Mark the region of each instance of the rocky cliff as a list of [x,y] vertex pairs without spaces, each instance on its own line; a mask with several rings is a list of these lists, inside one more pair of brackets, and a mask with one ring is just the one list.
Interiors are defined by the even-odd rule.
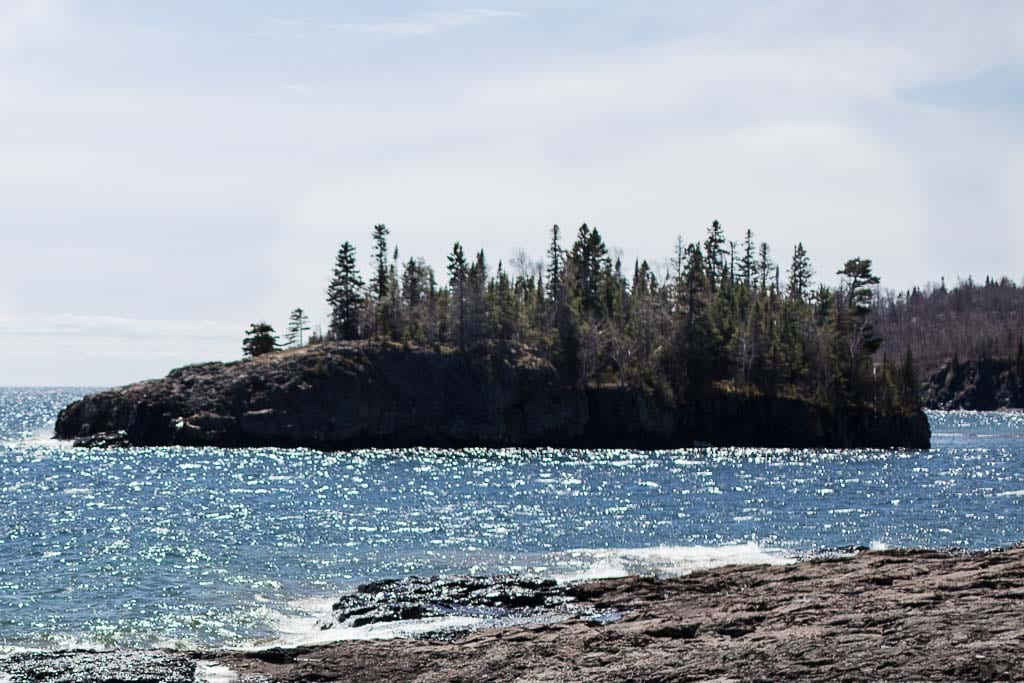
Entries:
[[923,388],[923,399],[926,406],[933,409],[948,410],[964,409],[973,410],[1024,409],[1024,375],[1016,362],[1008,359],[983,358],[979,360],[951,361],[940,368],[929,377]]
[[925,414],[881,415],[868,408],[851,409],[842,414],[806,401],[713,391],[700,401],[680,408],[669,397],[622,387],[579,388],[565,383],[555,366],[522,347],[464,353],[383,343],[324,343],[232,363],[206,363],[173,370],[165,379],[147,381],[90,395],[66,407],[57,417],[56,436],[82,445],[206,445],[232,447],[268,446],[346,449],[365,447],[441,446],[683,447],[695,444],[807,447],[929,447],[930,433]]

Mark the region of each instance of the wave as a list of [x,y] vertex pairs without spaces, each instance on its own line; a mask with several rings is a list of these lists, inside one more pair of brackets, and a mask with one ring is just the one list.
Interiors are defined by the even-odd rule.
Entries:
[[318,645],[347,640],[387,640],[412,637],[433,632],[472,629],[483,626],[487,621],[483,618],[456,616],[431,618],[372,624],[356,627],[344,626],[333,620],[332,607],[338,596],[292,600],[279,608],[265,607],[265,619],[276,636],[247,643],[235,649],[246,651],[256,651],[281,647],[287,648]]
[[558,553],[561,557],[558,562],[563,566],[578,567],[567,571],[557,572],[552,577],[563,582],[571,582],[622,577],[639,574],[654,574],[660,576],[681,576],[695,571],[730,565],[744,565],[763,564],[772,565],[789,564],[799,560],[795,555],[782,549],[763,546],[755,542],[717,546],[659,546],[644,548],[580,549]]
[[[680,576],[699,570],[729,565],[779,565],[797,562],[799,558],[788,551],[749,542],[717,546],[659,546],[643,548],[575,549],[534,556],[519,565],[523,574],[553,578],[563,583],[637,575]],[[352,627],[340,625],[333,619],[332,606],[339,596],[331,595],[294,600],[277,606],[265,604],[263,619],[275,636],[246,644],[237,649],[249,651],[280,647],[294,647],[315,645],[347,640],[379,640],[405,638],[431,633],[482,628],[492,623],[488,618],[473,616],[446,616]]]

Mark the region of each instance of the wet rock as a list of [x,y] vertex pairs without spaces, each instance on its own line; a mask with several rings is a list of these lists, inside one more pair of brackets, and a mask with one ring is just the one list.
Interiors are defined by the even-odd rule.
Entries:
[[[533,626],[523,625],[475,631],[452,640],[401,640],[340,643],[306,649],[293,658],[275,657],[273,664],[252,653],[222,653],[218,658],[238,673],[278,681],[340,680],[373,683],[381,681],[688,681],[711,680],[760,681],[960,681],[1024,680],[1024,629],[1019,596],[1024,594],[1024,546],[1003,551],[971,554],[892,550],[807,561],[793,565],[724,567],[678,578],[628,577],[553,588],[555,601],[561,593],[573,597],[572,609],[582,610],[617,606],[619,618],[598,625],[586,616]],[[436,595],[421,579],[407,582],[383,582],[366,588],[368,595]],[[474,580],[449,592],[461,596],[485,595],[489,592]],[[547,601],[549,587],[540,588]]]
[[116,431],[100,432],[75,438],[73,442],[74,446],[78,447],[93,448],[103,448],[126,447],[131,445],[126,430],[114,430]]
[[422,578],[412,577],[400,580],[385,580],[362,585],[354,592],[344,596],[332,606],[337,623],[357,627],[371,624],[449,616],[470,616],[483,617],[495,623],[503,619],[579,615],[581,610],[573,609],[576,601],[553,581],[507,575],[489,577],[467,576]]
[[0,658],[0,680],[16,683],[38,682],[55,683],[194,683],[196,663],[188,655],[154,651],[120,651],[104,652],[82,651],[66,651],[62,652],[32,652],[11,654]]

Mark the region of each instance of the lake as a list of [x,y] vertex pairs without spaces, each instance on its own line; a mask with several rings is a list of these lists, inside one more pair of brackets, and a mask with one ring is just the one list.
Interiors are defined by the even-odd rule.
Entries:
[[[77,646],[243,647],[315,640],[334,597],[366,580],[409,575],[523,572],[569,580],[648,572],[670,574],[734,562],[779,562],[861,546],[985,549],[1024,541],[1024,413],[930,413],[934,443],[931,451],[742,449],[691,449],[656,452],[542,449],[370,450],[341,453],[275,449],[153,448],[100,450],[75,449],[49,438],[57,411],[86,390],[0,388],[0,647],[53,649]],[[381,634],[352,628],[349,638]]]

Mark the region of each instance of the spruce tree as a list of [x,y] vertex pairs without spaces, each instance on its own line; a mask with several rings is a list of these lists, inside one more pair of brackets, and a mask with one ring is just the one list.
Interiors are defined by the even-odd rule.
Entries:
[[585,222],[579,229],[576,240],[568,256],[568,261],[573,271],[575,289],[574,294],[579,300],[583,311],[602,318],[608,313],[604,310],[601,294],[605,279],[610,273],[611,266],[607,248],[597,228],[590,229]]
[[727,252],[725,246],[727,241],[725,237],[724,230],[718,220],[714,220],[708,231],[708,236],[704,244],[704,259],[708,283],[712,289],[717,288],[722,280],[725,269]]
[[788,275],[788,297],[792,300],[803,301],[810,291],[813,272],[810,261],[802,243],[798,243],[795,247],[791,264]]
[[341,246],[336,257],[333,276],[327,290],[327,302],[330,308],[330,316],[329,333],[332,338],[348,340],[360,338],[359,317],[363,299],[362,291],[364,284],[357,269],[355,248],[347,240]]
[[547,253],[547,279],[546,283],[549,300],[554,301],[561,297],[564,277],[564,254],[560,242],[560,228],[556,223],[551,230],[551,237]]
[[753,286],[756,272],[757,272],[757,262],[756,247],[751,229],[747,229],[745,235],[740,263],[740,277],[742,281],[748,288]]
[[373,272],[370,282],[370,290],[378,303],[383,301],[388,297],[390,281],[387,237],[389,232],[385,224],[378,224],[373,227],[373,250],[372,254],[373,264]]
[[768,281],[775,266],[770,256],[770,249],[767,243],[762,242],[759,248],[758,253],[757,273],[760,278],[760,290],[767,290],[768,286]]

